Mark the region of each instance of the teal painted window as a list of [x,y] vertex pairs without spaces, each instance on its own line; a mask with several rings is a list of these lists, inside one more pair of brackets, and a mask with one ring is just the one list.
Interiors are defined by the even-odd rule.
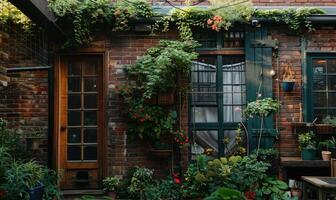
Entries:
[[307,118],[309,122],[317,118],[317,122],[321,122],[323,118],[329,115],[332,116],[336,116],[336,56],[317,55],[315,56],[310,56],[308,60],[307,77],[307,87],[306,91],[307,93],[306,97],[307,105]]
[[[196,155],[206,153],[211,156],[216,157],[228,153],[234,146],[237,125],[242,119],[242,111],[246,104],[246,78],[245,55],[240,55],[221,53],[221,50],[229,49],[242,49],[244,35],[242,31],[219,32],[213,32],[197,35],[195,36],[201,44],[200,50],[202,53],[193,65],[191,75],[191,83],[192,91],[190,97],[190,101],[189,128],[191,137],[193,141],[193,145],[191,145],[191,158],[194,159]],[[228,144],[224,145],[223,138],[230,138]]]

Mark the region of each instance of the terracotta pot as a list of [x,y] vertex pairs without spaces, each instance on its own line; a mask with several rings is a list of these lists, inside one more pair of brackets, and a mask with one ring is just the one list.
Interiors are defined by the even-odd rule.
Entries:
[[331,152],[329,151],[323,151],[321,152],[322,156],[322,159],[325,161],[330,161],[331,159]]
[[291,189],[291,196],[294,197],[298,197],[298,200],[301,200],[302,196],[302,191],[301,190],[296,188],[297,189]]
[[117,193],[114,191],[109,191],[108,190],[107,195],[113,199],[116,199]]

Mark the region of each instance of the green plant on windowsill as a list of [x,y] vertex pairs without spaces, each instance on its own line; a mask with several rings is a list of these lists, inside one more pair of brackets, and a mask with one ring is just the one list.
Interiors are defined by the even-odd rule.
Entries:
[[332,126],[332,127],[336,127],[336,117],[330,116],[329,115],[325,117],[322,121],[324,124],[328,124]]
[[303,160],[315,160],[316,158],[317,149],[316,146],[315,136],[313,132],[309,132],[305,133],[302,133],[298,135],[298,139],[299,145],[301,151],[301,155]]

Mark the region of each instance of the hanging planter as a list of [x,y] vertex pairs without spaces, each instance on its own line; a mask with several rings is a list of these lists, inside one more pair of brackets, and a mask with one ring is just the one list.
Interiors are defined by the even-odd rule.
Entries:
[[292,70],[289,64],[286,64],[285,70],[283,76],[282,87],[284,92],[292,92],[294,90],[295,82],[294,75]]

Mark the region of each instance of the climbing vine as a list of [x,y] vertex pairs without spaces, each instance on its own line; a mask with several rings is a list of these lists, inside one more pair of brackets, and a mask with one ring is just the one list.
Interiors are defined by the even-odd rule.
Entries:
[[134,64],[127,67],[127,71],[130,82],[120,90],[121,93],[127,106],[127,113],[130,123],[128,123],[129,128],[127,132],[140,138],[145,138],[154,141],[160,139],[161,136],[166,133],[172,133],[175,120],[177,116],[177,112],[156,104],[153,105],[146,103],[159,94],[173,92],[177,94],[185,93],[186,92],[185,88],[181,86],[180,82],[188,77],[192,65],[192,61],[196,59],[197,55],[195,52],[196,43],[192,41],[186,41],[184,42],[161,40],[158,45],[152,48],[148,49],[144,56],[143,56]]
[[152,7],[144,0],[119,0],[112,5],[109,0],[99,0],[95,1],[89,0],[49,0],[49,7],[59,17],[71,22],[73,27],[72,42],[78,46],[88,44],[92,39],[92,32],[99,26],[115,31],[129,30],[131,22],[139,18],[143,18],[147,19],[155,17],[156,21],[152,26],[154,31],[168,31],[171,26],[176,26],[179,32],[180,38],[184,40],[192,40],[192,28],[210,28],[215,31],[227,30],[236,23],[249,23],[252,18],[264,19],[284,23],[291,29],[298,32],[309,31],[313,30],[312,24],[309,20],[309,16],[313,14],[324,14],[323,10],[315,8],[282,9],[262,10],[258,10],[246,4],[232,6],[214,5],[205,8],[192,6],[183,8],[172,9],[168,15],[159,14],[154,12]]

